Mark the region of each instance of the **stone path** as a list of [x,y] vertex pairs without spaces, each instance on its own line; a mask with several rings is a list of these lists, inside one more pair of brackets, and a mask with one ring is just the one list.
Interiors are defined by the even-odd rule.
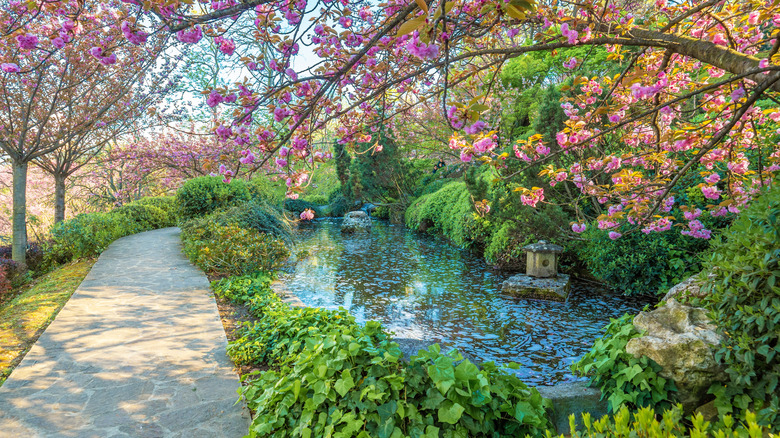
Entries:
[[0,437],[241,437],[247,433],[250,420],[244,404],[236,404],[239,381],[225,352],[226,338],[206,276],[190,264],[181,252],[178,228],[167,228],[118,239],[104,252],[68,303],[0,389]]

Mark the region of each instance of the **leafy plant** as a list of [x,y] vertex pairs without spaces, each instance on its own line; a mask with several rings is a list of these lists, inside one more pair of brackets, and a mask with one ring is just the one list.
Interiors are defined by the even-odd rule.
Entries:
[[661,409],[670,408],[672,399],[672,393],[677,390],[673,382],[658,375],[661,367],[646,356],[636,358],[626,351],[626,345],[630,339],[642,336],[632,323],[633,316],[627,314],[618,319],[612,319],[605,329],[605,334],[595,342],[591,350],[572,366],[574,373],[591,378],[591,385],[599,387],[602,393],[602,398],[608,398],[610,412],[617,412],[624,406],[634,409],[638,407],[652,406]]
[[0,301],[2,300],[3,296],[11,292],[12,288],[12,279],[10,273],[11,269],[8,265],[8,263],[4,263],[4,259],[0,259]]
[[217,210],[227,208],[251,200],[250,192],[245,182],[239,179],[234,179],[229,183],[224,183],[220,177],[203,176],[186,181],[177,192],[176,197],[179,207],[180,217],[184,220],[206,215]]
[[488,362],[480,369],[453,351],[443,355],[437,344],[407,362],[402,359],[401,351],[378,322],[368,322],[362,327],[344,310],[294,308],[282,302],[268,287],[267,277],[240,277],[213,283],[215,293],[246,304],[259,321],[249,326],[243,337],[229,346],[230,355],[239,360],[265,361],[276,368],[263,373],[243,387],[242,394],[256,413],[248,436],[279,437],[350,436],[373,437],[429,437],[452,436],[489,437],[536,435],[549,426],[545,413],[545,401],[535,389],[529,388],[516,377]]
[[708,248],[708,241],[681,235],[677,229],[664,232],[642,233],[627,233],[617,240],[609,239],[607,230],[601,230],[591,226],[584,236],[586,240],[584,244],[577,247],[579,258],[585,262],[590,272],[596,277],[622,293],[628,295],[642,294],[651,295],[664,291],[693,274],[699,272],[701,268],[700,254]]
[[780,294],[780,187],[776,186],[754,201],[738,218],[721,237],[715,239],[712,245],[713,254],[705,264],[705,270],[715,275],[708,283],[710,294],[705,301],[705,306],[712,309],[711,316],[725,340],[716,356],[726,367],[730,382],[727,386],[715,385],[710,391],[716,395],[716,406],[721,414],[751,410],[757,411],[760,421],[780,428]]
[[[658,414],[651,407],[644,407],[632,412],[624,405],[613,417],[605,416],[600,419],[593,421],[589,413],[582,414],[582,423],[585,428],[576,428],[573,414],[570,418],[571,438],[627,438],[642,437],[663,438],[682,437],[702,438],[706,437],[721,438],[739,437],[762,438],[776,438],[778,435],[759,425],[755,414],[747,413],[745,422],[737,422],[730,416],[724,416],[716,425],[705,420],[701,414],[697,414],[688,419],[684,419],[681,407],[675,407]],[[548,432],[548,436],[552,436],[553,432]]]
[[133,232],[140,232],[167,227],[171,220],[169,216],[163,209],[151,205],[137,204],[131,203],[112,210],[111,214],[125,216],[133,225]]
[[192,261],[206,272],[215,275],[243,275],[261,271],[272,271],[280,268],[289,256],[289,251],[283,242],[270,235],[232,225],[223,226],[213,222],[207,222],[201,226],[193,227],[182,232],[185,252]]
[[177,221],[178,205],[175,196],[159,196],[157,197],[145,197],[127,204],[130,205],[140,205],[153,206],[159,208],[167,214],[167,221],[160,226],[160,228],[166,227],[175,226]]
[[242,228],[255,230],[281,239],[289,244],[293,244],[292,229],[289,222],[279,209],[264,202],[255,200],[237,205],[224,210],[220,210],[203,217],[192,219],[182,224],[182,230],[203,227],[210,223],[222,225],[236,225]]
[[51,240],[46,251],[48,259],[59,264],[76,259],[98,255],[107,248],[110,243],[119,238],[137,231],[137,224],[125,215],[106,213],[91,213],[78,215],[74,218],[55,224],[51,230]]
[[471,196],[464,182],[460,181],[454,181],[445,185],[437,191],[427,195],[423,195],[412,203],[405,213],[405,221],[407,226],[415,230],[442,234],[458,246],[465,247],[471,243],[472,230],[475,225],[474,212]]

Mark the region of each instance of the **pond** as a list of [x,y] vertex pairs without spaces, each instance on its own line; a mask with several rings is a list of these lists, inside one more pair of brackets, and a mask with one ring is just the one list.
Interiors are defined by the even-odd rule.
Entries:
[[513,299],[500,293],[501,282],[513,274],[494,271],[477,255],[454,247],[440,240],[418,234],[403,227],[375,221],[370,235],[344,235],[340,234],[340,220],[324,219],[298,229],[297,250],[309,253],[299,261],[293,271],[282,276],[285,286],[308,306],[334,309],[345,307],[360,322],[379,320],[398,337],[435,341],[458,350],[480,361],[517,362],[522,368],[513,371],[529,385],[546,385],[576,380],[569,370],[570,365],[587,352],[610,318],[620,317],[627,312],[636,313],[649,302],[628,297],[599,293],[581,284],[574,284],[568,303]]

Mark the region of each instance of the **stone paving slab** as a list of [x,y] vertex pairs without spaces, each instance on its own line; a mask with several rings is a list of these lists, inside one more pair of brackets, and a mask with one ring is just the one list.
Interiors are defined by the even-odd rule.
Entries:
[[69,301],[0,389],[0,437],[243,437],[247,432],[251,417],[243,403],[237,404],[239,381],[225,350],[227,341],[207,278],[183,256],[177,228],[168,228],[125,237],[114,242],[102,255]]

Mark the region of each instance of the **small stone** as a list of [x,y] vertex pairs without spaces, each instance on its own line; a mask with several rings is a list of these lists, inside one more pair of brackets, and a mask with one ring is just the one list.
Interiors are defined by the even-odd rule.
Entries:
[[358,232],[369,232],[371,228],[372,224],[371,220],[365,211],[353,211],[346,214],[342,223],[341,230],[342,233],[350,234]]
[[523,274],[518,274],[504,281],[502,285],[502,292],[506,293],[516,298],[535,299],[540,299],[564,302],[567,298],[570,290],[570,285],[569,276],[564,274],[560,274],[556,277],[550,278],[538,278]]
[[701,400],[707,396],[707,390],[713,382],[726,380],[726,376],[722,367],[715,358],[715,353],[723,339],[716,332],[716,326],[708,319],[705,309],[680,304],[675,299],[671,299],[663,306],[650,312],[641,312],[632,320],[635,327],[647,334],[642,337],[631,339],[626,346],[626,351],[636,357],[646,356],[661,366],[660,376],[674,381],[678,389],[677,397],[686,411],[690,412],[701,404]]

